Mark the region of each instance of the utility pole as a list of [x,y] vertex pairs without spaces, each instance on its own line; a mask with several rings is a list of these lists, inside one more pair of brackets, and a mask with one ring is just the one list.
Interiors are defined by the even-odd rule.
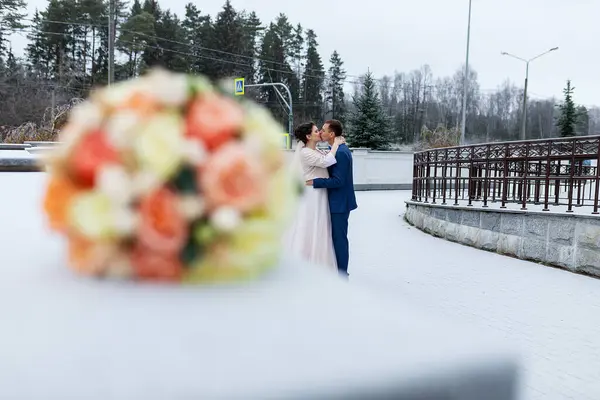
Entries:
[[115,0],[109,0],[108,30],[108,85],[110,86],[114,81],[114,56],[115,34]]
[[529,75],[529,64],[536,59],[541,57],[551,52],[558,50],[558,47],[554,47],[530,59],[525,59],[506,52],[501,52],[501,55],[511,57],[526,63],[526,70],[525,83],[523,97],[523,108],[522,119],[521,136],[521,140],[526,140],[527,114],[527,95]]
[[467,91],[469,66],[469,56],[470,40],[471,18],[471,10],[472,2],[473,1],[469,0],[468,24],[467,31],[467,39],[466,56],[464,77],[463,88],[462,114],[460,144],[463,145],[465,144],[466,120]]
[[523,112],[522,121],[521,138],[522,140],[526,140],[527,121],[527,95],[529,76],[529,61],[527,61],[526,64],[526,72],[524,88],[523,99]]

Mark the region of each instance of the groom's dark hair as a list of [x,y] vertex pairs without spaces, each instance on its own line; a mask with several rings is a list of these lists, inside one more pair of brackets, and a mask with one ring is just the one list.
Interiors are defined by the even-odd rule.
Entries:
[[324,123],[328,125],[330,130],[334,133],[336,137],[342,136],[343,132],[343,128],[342,124],[339,120],[331,119],[333,120],[328,120]]

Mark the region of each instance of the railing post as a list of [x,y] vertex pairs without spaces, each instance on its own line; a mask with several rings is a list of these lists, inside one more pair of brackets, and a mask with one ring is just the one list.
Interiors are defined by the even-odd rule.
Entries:
[[490,158],[490,146],[488,143],[486,146],[486,160],[485,175],[483,185],[483,207],[486,208],[488,207],[487,203],[488,193],[489,180]]
[[443,178],[442,185],[442,194],[443,196],[442,205],[446,205],[446,200],[447,180],[447,173],[448,165],[447,167],[448,159],[448,149],[445,149],[444,162],[442,169],[442,174]]
[[546,171],[545,186],[544,203],[544,207],[542,211],[549,211],[548,205],[549,201],[550,183],[550,177],[552,165],[551,163],[552,147],[552,141],[548,141],[548,145],[546,163]]
[[454,205],[457,206],[459,205],[458,200],[460,185],[459,186],[459,181],[461,173],[460,162],[460,150],[458,147],[456,150],[456,164],[454,192],[455,190],[455,200]]
[[501,206],[500,208],[505,209],[508,195],[508,188],[509,180],[508,176],[509,172],[509,144],[505,144],[504,170],[502,179],[503,179],[502,189]]
[[525,143],[525,159],[523,163],[523,167],[522,188],[522,205],[521,210],[527,210],[528,188],[527,179],[528,175],[529,163],[529,143]]
[[598,204],[599,200],[600,184],[600,140],[598,140],[598,143],[596,165],[594,196],[593,213],[591,213],[595,215],[599,214],[598,210],[599,206]]
[[541,181],[540,176],[541,178],[542,164],[542,160],[539,160],[537,164],[536,165],[536,180],[534,184],[534,204],[539,205],[540,203],[541,185]]
[[574,184],[575,164],[575,144],[576,144],[575,140],[572,140],[572,145],[570,165],[570,175],[569,179],[568,198],[568,205],[567,212],[570,213],[574,211],[572,209],[573,205],[573,188]]
[[428,199],[430,187],[430,157],[431,151],[428,151],[425,163],[425,188],[424,193],[425,191],[425,196],[424,203],[428,203]]
[[555,180],[555,203],[554,203],[557,207],[559,204],[559,195],[561,183],[561,178],[560,180],[561,174],[561,160],[559,159],[557,163],[557,168],[556,166],[557,173],[557,175],[556,173],[558,179]]
[[437,165],[438,157],[438,150],[435,150],[434,157],[434,166],[433,183],[433,187],[432,204],[436,204],[436,200],[437,182],[437,175],[438,163]]
[[470,158],[469,166],[468,187],[468,207],[472,206],[472,200],[474,196],[475,198],[476,189],[475,185],[473,183],[473,178],[474,168],[473,164],[474,154],[474,146],[471,146],[469,154],[470,154],[469,158]]
[[[582,190],[582,180],[578,178],[577,183],[577,198],[576,207],[580,207],[583,205]],[[577,168],[578,168],[577,172],[577,176],[580,177],[584,176],[583,167],[583,160],[579,160]]]

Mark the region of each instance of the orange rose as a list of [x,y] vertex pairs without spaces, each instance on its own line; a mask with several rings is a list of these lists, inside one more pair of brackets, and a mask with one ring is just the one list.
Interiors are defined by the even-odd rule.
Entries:
[[72,181],[64,176],[58,175],[51,175],[45,194],[43,201],[43,207],[46,214],[51,228],[58,231],[62,231],[66,229],[68,212],[68,208],[71,200],[76,194],[80,192],[80,189],[76,187]]
[[84,136],[72,151],[72,156],[71,161],[74,175],[81,184],[90,187],[94,186],[96,179],[96,174],[100,167],[106,164],[113,163],[120,163],[120,156],[116,149],[110,145],[105,134],[101,131],[97,130]]
[[204,144],[208,150],[213,150],[227,142],[239,131],[243,124],[244,116],[242,108],[234,101],[225,97],[208,94],[198,98],[190,105],[187,118],[187,136],[191,138],[200,139]]
[[116,254],[116,247],[106,244],[98,243],[79,236],[70,235],[68,245],[69,261],[73,269],[85,275],[100,275],[110,262],[111,258]]
[[232,143],[226,145],[211,155],[203,167],[199,169],[198,177],[200,186],[208,207],[212,209],[222,206],[230,206],[242,212],[248,211],[261,204],[266,200],[267,190],[266,185],[268,178],[260,160],[251,156],[244,147],[237,143]]
[[145,247],[151,249],[155,252],[165,254],[177,254],[184,246],[188,236],[188,227],[184,216],[180,211],[178,204],[178,197],[170,190],[164,187],[156,190],[150,193],[141,200],[140,209],[140,222],[137,233],[140,243]]
[[139,92],[136,92],[131,95],[123,105],[123,109],[130,110],[142,116],[149,116],[159,110],[160,106],[157,100],[147,94]]
[[140,279],[145,280],[172,281],[178,281],[182,278],[183,268],[182,264],[177,254],[163,254],[155,252],[153,249],[138,245],[133,251],[131,255],[131,261],[135,275]]

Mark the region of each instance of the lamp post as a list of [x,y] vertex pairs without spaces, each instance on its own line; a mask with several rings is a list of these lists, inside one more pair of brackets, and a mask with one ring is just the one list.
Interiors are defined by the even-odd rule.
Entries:
[[523,111],[522,126],[521,139],[526,141],[526,135],[527,113],[527,92],[528,86],[529,64],[530,62],[547,54],[553,51],[558,50],[558,47],[554,47],[528,60],[514,55],[506,52],[501,52],[502,55],[511,57],[526,63],[526,73],[524,89],[523,100]]
[[472,0],[469,0],[468,24],[467,29],[466,59],[465,64],[465,69],[463,85],[462,117],[460,143],[462,146],[465,142],[466,120],[466,111],[467,89],[468,81],[469,59],[470,36],[471,20],[471,12]]

